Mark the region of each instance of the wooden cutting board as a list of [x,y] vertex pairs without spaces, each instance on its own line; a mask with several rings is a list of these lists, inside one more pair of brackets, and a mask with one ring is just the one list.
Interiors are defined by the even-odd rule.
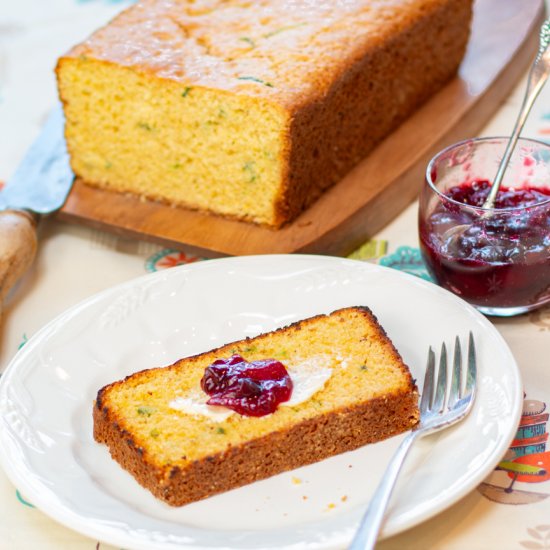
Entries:
[[77,180],[64,207],[57,213],[58,219],[107,230],[123,235],[156,242],[174,248],[185,248],[205,256],[237,255],[293,252],[346,255],[391,221],[417,197],[423,182],[423,174],[428,161],[439,150],[456,141],[474,136],[494,113],[533,60],[538,47],[538,30],[544,18],[544,0],[476,0],[472,33],[467,53],[458,76],[387,138],[342,180],[292,223],[279,230],[273,230],[223,218],[92,188]]

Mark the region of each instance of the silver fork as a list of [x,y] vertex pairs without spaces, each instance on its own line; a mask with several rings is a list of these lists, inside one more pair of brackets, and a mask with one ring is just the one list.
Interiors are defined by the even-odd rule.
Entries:
[[446,346],[442,343],[436,384],[435,379],[435,354],[430,346],[420,405],[420,420],[416,427],[405,438],[390,461],[382,480],[372,498],[349,549],[354,550],[372,549],[375,545],[396,480],[406,457],[414,441],[419,438],[451,426],[465,417],[471,409],[476,394],[476,356],[473,336],[470,331],[468,348],[466,379],[463,384],[461,344],[457,335],[455,342],[451,379],[448,383],[447,353]]

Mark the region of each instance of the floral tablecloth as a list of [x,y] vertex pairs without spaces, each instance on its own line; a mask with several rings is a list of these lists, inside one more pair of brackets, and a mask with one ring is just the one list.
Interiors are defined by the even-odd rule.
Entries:
[[[384,550],[440,548],[449,549],[542,549],[550,546],[550,451],[546,451],[550,396],[550,310],[548,306],[530,314],[510,319],[492,319],[514,354],[522,373],[525,394],[524,413],[515,439],[503,463],[475,490],[450,509],[417,527],[380,543]],[[8,297],[0,338],[0,373],[18,350],[41,327],[64,310],[94,293],[142,274],[203,259],[190,254],[46,219],[39,226],[40,249],[33,268]],[[52,71],[58,56],[131,2],[127,0],[21,0],[14,2],[3,1],[0,7],[0,182],[10,176],[42,124],[56,97],[55,83]],[[0,473],[0,548],[13,550],[40,549],[105,549],[110,548],[59,525],[42,513]],[[412,204],[392,223],[351,256],[362,260],[377,262],[424,278],[428,277],[419,255],[416,227],[416,204]],[[524,77],[480,135],[509,134],[523,96]],[[550,90],[549,86],[541,95],[527,124],[524,135],[544,140],[550,138]],[[509,464],[520,457],[523,463],[539,466],[543,474],[531,479],[511,470]]]

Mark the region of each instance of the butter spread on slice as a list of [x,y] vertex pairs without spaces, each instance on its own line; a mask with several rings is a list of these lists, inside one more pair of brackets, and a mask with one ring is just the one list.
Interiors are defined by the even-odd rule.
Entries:
[[[302,360],[298,359],[284,364],[293,383],[293,391],[289,400],[280,404],[280,406],[295,406],[305,402],[323,388],[332,375],[332,369],[328,367],[331,359],[327,356],[318,356]],[[210,397],[198,388],[189,392],[184,396],[179,396],[169,402],[169,407],[187,414],[198,416],[204,416],[216,422],[221,422],[236,413],[230,409],[222,406],[213,406],[206,403]]]
[[330,359],[325,356],[318,356],[303,360],[295,361],[285,365],[293,384],[293,390],[289,400],[280,404],[280,406],[295,406],[308,400],[316,393],[323,388],[332,374],[332,369],[327,365],[330,365]]
[[197,390],[190,392],[184,397],[178,397],[169,402],[169,406],[173,409],[192,415],[199,416],[205,416],[216,422],[222,422],[235,413],[232,410],[222,406],[213,406],[206,403],[209,397],[207,394],[198,389]]

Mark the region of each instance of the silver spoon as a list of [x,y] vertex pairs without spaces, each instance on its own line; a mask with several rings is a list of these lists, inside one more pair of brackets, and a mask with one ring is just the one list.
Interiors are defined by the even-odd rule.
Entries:
[[482,206],[485,210],[494,208],[495,201],[506,169],[520,134],[526,121],[528,115],[537,97],[544,85],[550,74],[550,51],[548,47],[550,43],[550,19],[547,19],[543,24],[540,30],[540,42],[538,54],[531,68],[528,78],[528,82],[522,105],[511,136],[509,140],[488,196]]

